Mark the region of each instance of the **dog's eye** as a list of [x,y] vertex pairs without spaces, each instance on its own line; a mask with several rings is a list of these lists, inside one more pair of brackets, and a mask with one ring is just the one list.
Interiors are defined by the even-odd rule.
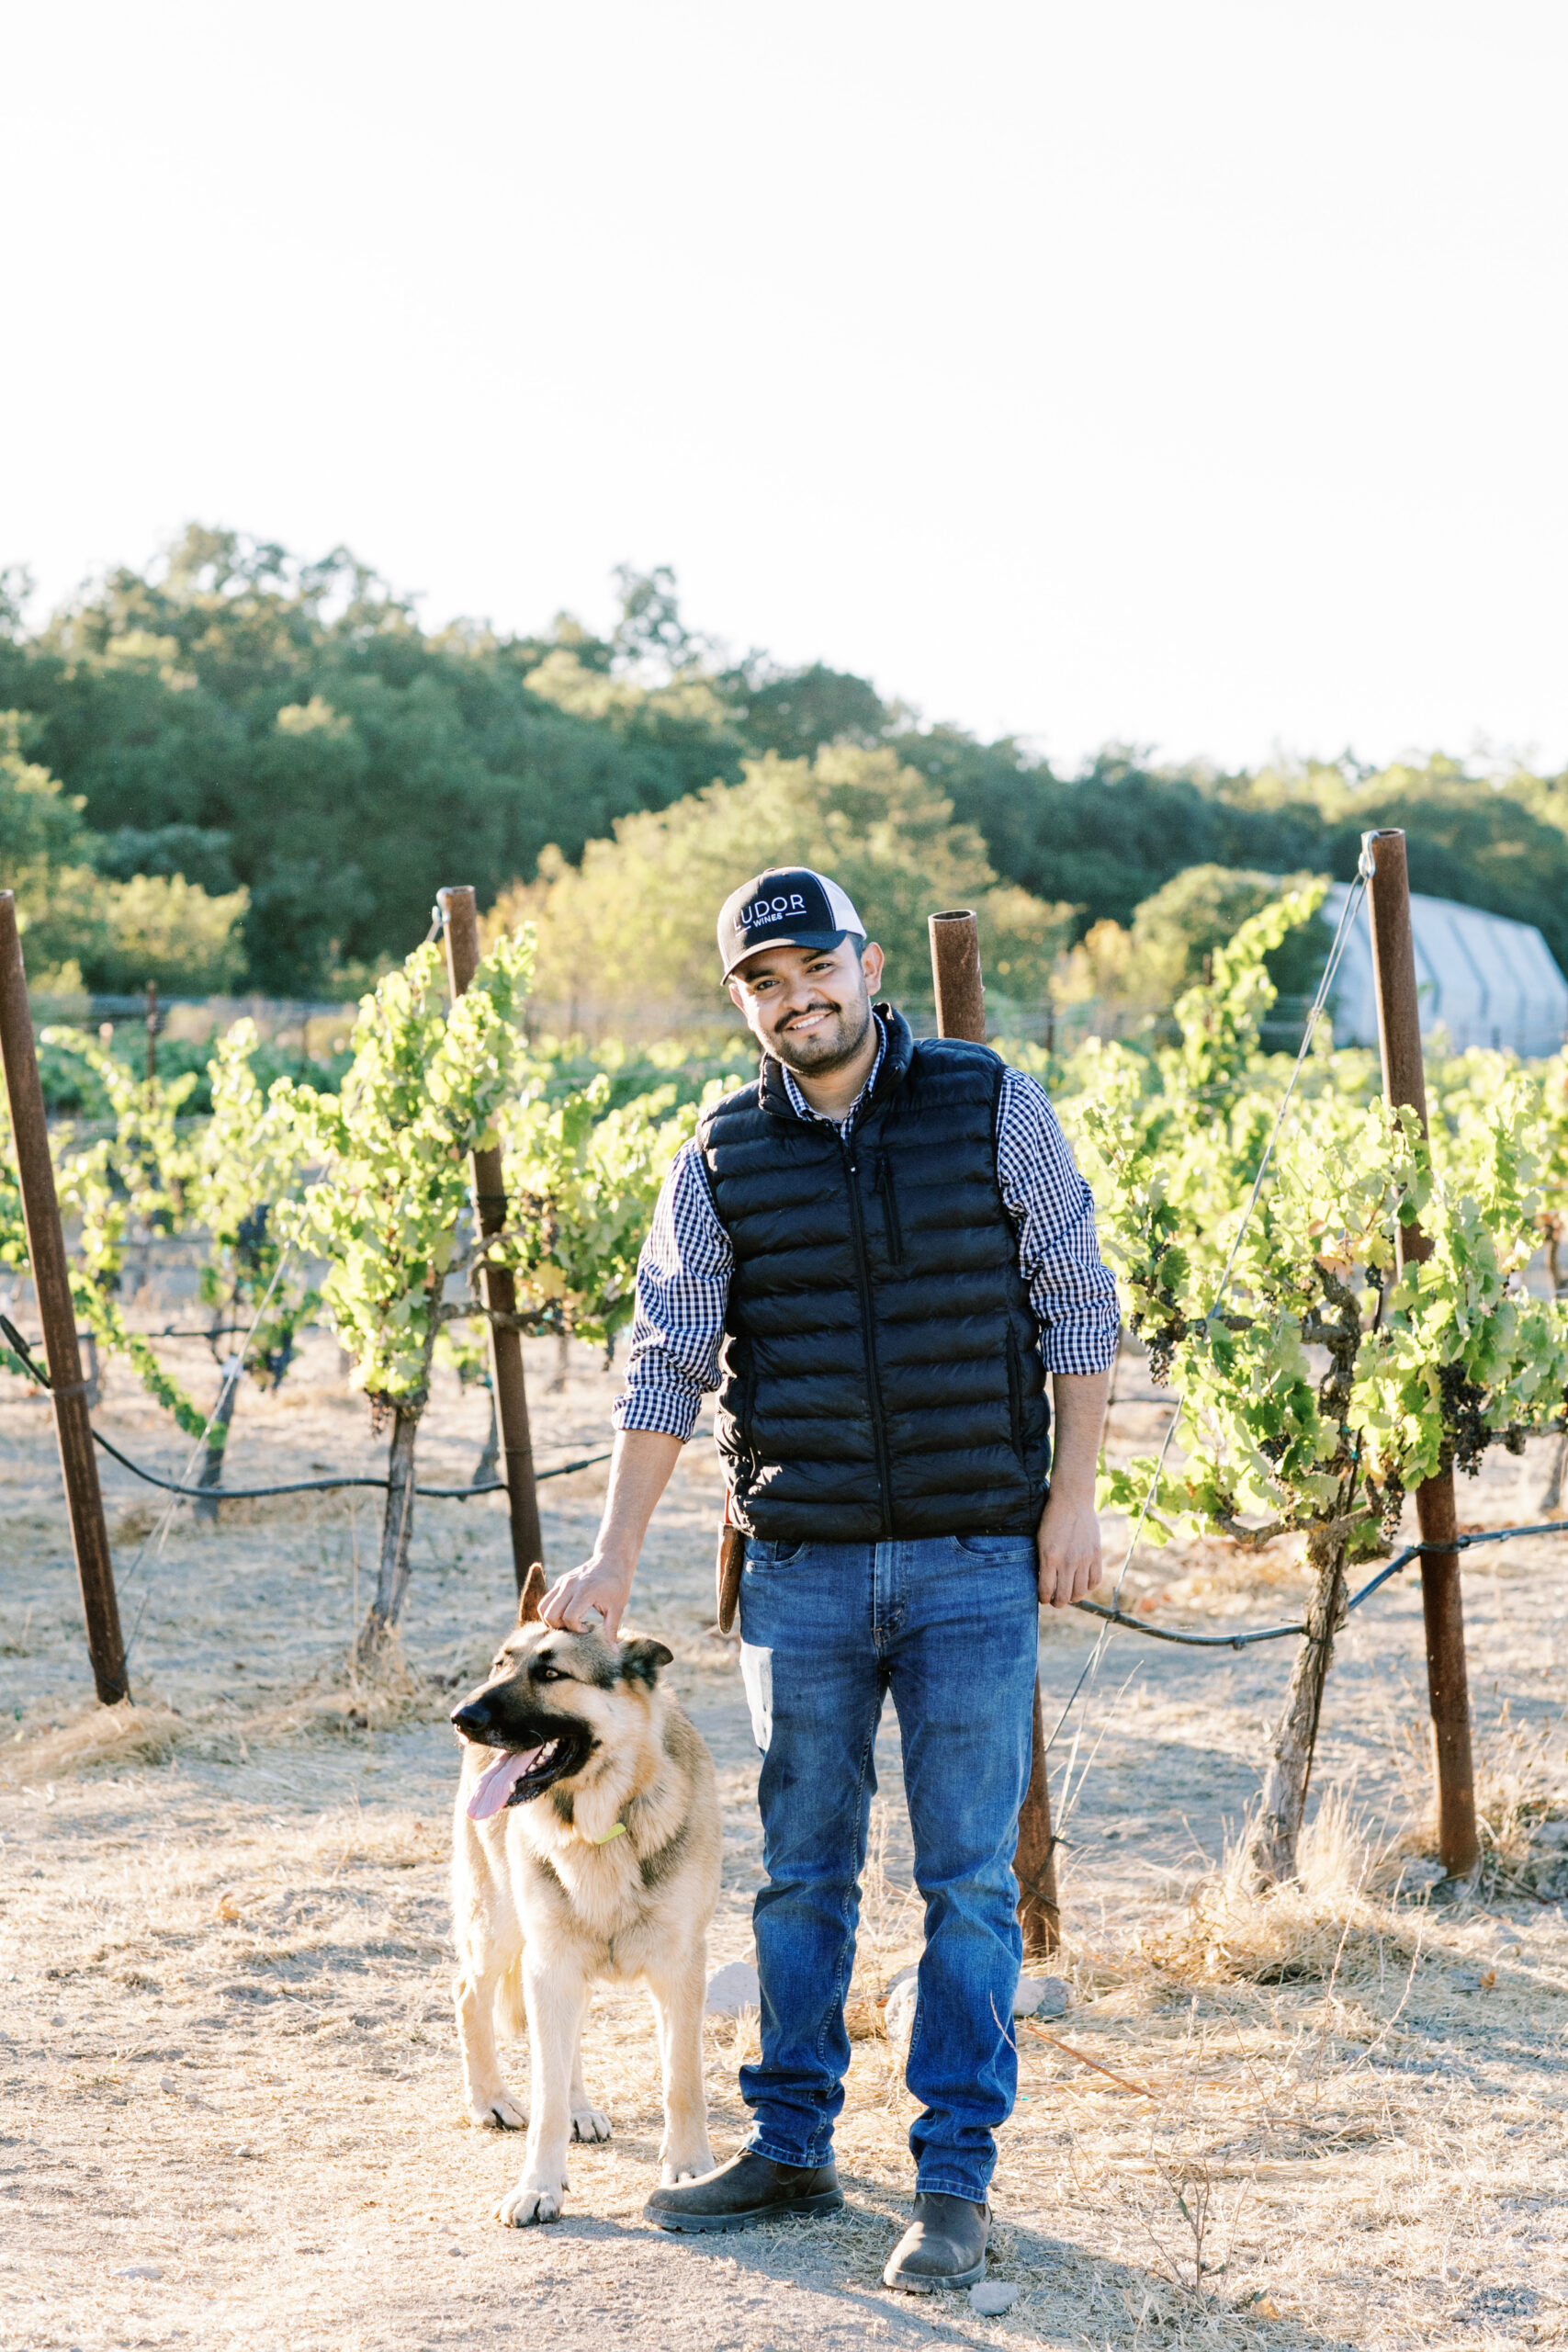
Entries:
[[545,1666],[536,1669],[536,1679],[544,1682],[552,1682],[569,1678],[561,1670],[550,1666]]

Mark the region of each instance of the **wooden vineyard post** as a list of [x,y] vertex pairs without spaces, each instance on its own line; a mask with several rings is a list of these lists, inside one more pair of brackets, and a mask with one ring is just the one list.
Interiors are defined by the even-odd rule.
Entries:
[[[1439,1855],[1450,1880],[1472,1878],[1479,1864],[1460,1560],[1457,1551],[1424,1555],[1421,1570],[1428,1683],[1438,1792]],[[1362,836],[1372,868],[1368,894],[1384,1094],[1391,1107],[1411,1106],[1426,1134],[1427,1122],[1404,832],[1390,828]],[[1458,1532],[1451,1466],[1423,1482],[1416,1490],[1417,1522],[1423,1543],[1450,1543]],[[1398,1230],[1399,1266],[1422,1262],[1431,1254],[1431,1239],[1414,1223]]]
[[85,1615],[89,1654],[98,1697],[107,1706],[129,1696],[125,1652],[98,1477],[30,1017],[24,964],[13,893],[0,889],[0,1038],[31,1272],[39,1306],[67,1503]]
[[[1046,1960],[1056,1951],[1060,1937],[1060,1915],[1047,1777],[1042,1698],[1037,1677],[1035,1684],[1031,1777],[1020,1816],[1014,1868],[1020,1889],[1018,1909],[1026,1962]],[[977,918],[972,910],[953,910],[931,915],[929,921],[938,1035],[984,1044],[986,1028]]]
[[986,1040],[984,989],[980,961],[977,918],[973,911],[956,910],[934,914],[929,920],[938,1035],[983,1044]]
[[[520,1332],[492,1320],[490,1325],[491,1375],[504,1464],[516,1588],[521,1596],[531,1566],[544,1558]],[[445,914],[448,972],[453,1001],[467,991],[479,961],[476,899],[472,887],[457,885],[437,894]],[[499,1148],[473,1154],[473,1180],[477,1216],[481,1235],[494,1234],[503,1227],[507,1211]],[[511,1270],[491,1266],[484,1270],[485,1298],[493,1315],[516,1315],[515,1283]]]

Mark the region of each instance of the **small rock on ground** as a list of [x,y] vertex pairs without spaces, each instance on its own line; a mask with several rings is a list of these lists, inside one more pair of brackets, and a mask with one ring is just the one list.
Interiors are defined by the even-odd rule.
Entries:
[[[1054,1976],[1042,1978],[1020,1975],[1011,2009],[1014,2016],[1062,2016],[1069,2006],[1069,1989],[1065,1980]],[[901,1967],[888,1982],[883,1996],[891,2018],[894,1997],[906,1984],[912,1988],[918,1973],[917,1963]]]
[[980,2313],[987,2316],[999,2315],[1010,2309],[1019,2297],[1020,2290],[1017,2285],[998,2281],[985,2281],[973,2286],[969,2290],[969,2299],[973,2307]]
[[707,2016],[739,2016],[744,2009],[760,2007],[760,1984],[756,1968],[746,1962],[732,1962],[717,1970],[707,1984],[705,2006]]
[[890,2042],[906,2043],[911,2038],[917,1996],[917,1988],[912,1974],[895,1985],[886,2001],[885,2011],[886,2029]]
[[1053,1976],[1038,1978],[1021,1975],[1013,2002],[1013,2016],[1059,2017],[1065,2014],[1069,2005],[1069,1989],[1065,1980]]

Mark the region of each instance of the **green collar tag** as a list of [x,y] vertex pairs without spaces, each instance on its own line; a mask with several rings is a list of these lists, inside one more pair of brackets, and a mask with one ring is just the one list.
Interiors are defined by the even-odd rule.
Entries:
[[626,1834],[626,1824],[617,1820],[611,1829],[599,1838],[590,1841],[597,1846],[603,1846]]

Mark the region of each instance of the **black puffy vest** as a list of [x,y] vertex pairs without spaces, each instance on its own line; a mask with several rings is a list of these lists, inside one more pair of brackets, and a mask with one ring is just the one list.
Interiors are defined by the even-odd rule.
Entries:
[[899,1013],[879,1006],[888,1036],[875,1087],[845,1145],[833,1126],[796,1115],[776,1061],[766,1056],[759,1080],[706,1113],[698,1134],[716,1212],[734,1249],[716,1426],[741,1525],[765,1541],[876,1541],[963,1533],[1034,1533],[1048,1489],[1049,1419],[1036,1319],[1018,1265],[1017,1231],[1001,1201],[995,1138],[1004,1064],[989,1048],[950,1039],[916,1042]]

